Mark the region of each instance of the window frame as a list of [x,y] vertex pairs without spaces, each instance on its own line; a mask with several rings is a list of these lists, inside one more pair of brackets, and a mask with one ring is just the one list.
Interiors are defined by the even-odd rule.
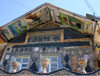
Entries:
[[[21,59],[21,62],[18,63],[21,63],[21,67],[20,65],[19,70],[26,69],[30,68],[29,67],[30,59],[30,55],[24,55],[20,56],[18,55],[14,55],[16,56],[12,56],[10,62],[10,67],[9,71],[11,71],[12,66],[11,62],[15,61],[19,62],[17,60],[18,58]],[[23,59],[26,58],[28,59],[28,62],[24,63],[23,63]],[[22,67],[23,64],[24,64],[28,65],[26,67]]]

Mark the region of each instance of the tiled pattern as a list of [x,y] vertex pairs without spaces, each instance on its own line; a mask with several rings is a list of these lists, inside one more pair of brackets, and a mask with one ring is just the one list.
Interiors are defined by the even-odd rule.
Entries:
[[[12,56],[17,55],[21,55],[19,56],[24,55],[30,55],[30,62],[29,67],[32,65],[33,61],[33,60],[31,59],[36,58],[36,62],[35,60],[37,67],[39,66],[40,58],[40,54],[61,54],[62,56],[62,63],[63,67],[67,66],[65,65],[68,64],[72,71],[73,69],[73,67],[76,66],[75,68],[77,69],[81,69],[80,68],[78,65],[78,58],[83,58],[86,53],[89,57],[89,65],[91,68],[93,72],[95,70],[94,63],[94,57],[92,48],[82,48],[78,47],[80,48],[76,48],[72,47],[74,48],[62,47],[30,47],[32,48],[28,47],[29,49],[26,50],[27,49],[23,48],[18,48],[17,53],[16,50],[17,49],[12,49],[11,53],[7,53],[7,51],[5,55],[8,54]],[[65,58],[66,54],[67,56],[68,54],[69,60],[66,62],[64,58]],[[18,51],[19,50],[21,49],[25,50],[27,51],[26,52]],[[76,62],[73,63],[73,57],[77,57],[76,58],[74,61]],[[9,67],[9,64],[5,67],[8,69],[9,69],[8,65]],[[35,48],[38,48],[36,51]],[[32,50],[29,50],[30,48]],[[7,62],[9,63],[9,61]]]

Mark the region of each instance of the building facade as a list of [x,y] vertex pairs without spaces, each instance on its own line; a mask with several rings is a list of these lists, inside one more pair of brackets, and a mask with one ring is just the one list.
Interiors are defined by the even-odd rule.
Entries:
[[[99,51],[98,53],[99,43],[97,38],[97,43],[95,39],[96,35],[95,27],[96,28],[98,28],[97,25],[99,26],[99,24],[95,21],[88,19],[87,18],[71,12],[52,5],[48,3],[46,3],[29,12],[24,15],[5,25],[1,28],[1,36],[0,34],[1,45],[4,46],[3,54],[0,55],[2,55],[0,64],[1,68],[5,72],[8,74],[19,74],[19,72],[26,69],[27,70],[38,75],[38,74],[43,75],[41,74],[52,75],[57,75],[54,73],[58,73],[60,75],[66,75],[66,71],[63,70],[67,70],[67,72],[70,72],[70,75],[75,74],[89,74],[92,72],[96,71],[99,67]],[[1,72],[3,75],[2,71]]]

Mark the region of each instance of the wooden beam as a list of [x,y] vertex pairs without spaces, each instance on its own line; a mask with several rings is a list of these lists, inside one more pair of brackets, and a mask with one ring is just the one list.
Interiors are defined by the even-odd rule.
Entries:
[[28,43],[29,33],[27,33],[24,44],[27,44]]
[[91,39],[89,38],[81,38],[79,39],[68,39],[64,40],[64,42],[68,42],[79,41],[91,41]]
[[24,43],[8,43],[8,45],[24,45]]
[[61,37],[61,42],[64,42],[64,30],[62,30]]

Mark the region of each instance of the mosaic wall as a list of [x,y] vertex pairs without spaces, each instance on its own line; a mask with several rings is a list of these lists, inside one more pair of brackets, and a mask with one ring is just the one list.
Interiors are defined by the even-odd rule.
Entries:
[[[56,55],[60,55],[61,58],[57,61],[63,65],[61,66],[60,64],[60,68],[65,67],[72,71],[80,71],[79,59],[82,58],[87,58],[88,60],[87,64],[86,69],[87,72],[91,72],[95,70],[94,63],[94,53],[92,49],[93,48],[77,48],[59,47],[21,47],[17,48],[6,48],[4,55],[3,53],[2,62],[2,66],[0,66],[0,67],[5,69],[6,71],[10,70],[11,60],[14,56],[29,55],[30,57],[29,64],[27,69],[34,70],[33,66],[33,62],[35,65],[36,63],[35,70],[37,73],[39,70],[40,62],[40,58],[42,54],[52,55],[52,54]],[[49,21],[50,21],[61,24],[62,25],[66,27],[74,28],[75,29],[83,33],[91,34],[94,35],[94,30],[95,22],[91,21],[81,17],[73,15],[74,14],[70,12],[66,12],[61,9],[61,10],[55,7],[50,7],[50,5],[45,7],[42,8],[42,7],[36,10],[32,11],[19,20],[16,20],[9,24],[8,24],[0,29],[4,30],[3,31],[5,37],[9,40],[17,36],[23,32],[32,28],[35,28]],[[97,28],[96,26],[96,31],[94,40],[95,42],[97,58],[99,59],[99,55],[100,47],[98,47],[99,45],[99,39],[100,41],[99,32],[100,32],[99,29],[100,26],[98,26]],[[6,41],[0,36],[0,44]],[[24,66],[26,66],[25,64]]]
[[60,55],[61,58],[60,59],[61,64],[59,68],[65,67],[72,71],[80,71],[80,67],[78,63],[78,60],[81,58],[88,58],[87,68],[87,72],[91,72],[95,70],[94,63],[94,57],[92,48],[76,48],[60,47],[25,47],[21,48],[22,47],[18,48],[14,48],[9,50],[10,49],[6,49],[5,54],[3,58],[3,62],[4,62],[6,58],[7,62],[7,65],[6,63],[5,67],[3,67],[4,65],[2,64],[2,68],[6,68],[5,70],[8,70],[9,66],[10,68],[10,63],[9,65],[12,56],[17,56],[21,55],[19,56],[28,55],[30,56],[30,61],[28,67],[28,69],[32,69],[30,68],[34,66],[31,65],[34,63],[34,58],[36,61],[35,60],[36,66],[37,70],[38,68],[37,72],[39,71],[40,59],[41,56],[39,55],[43,54],[48,55],[53,55],[51,54],[56,55]]

